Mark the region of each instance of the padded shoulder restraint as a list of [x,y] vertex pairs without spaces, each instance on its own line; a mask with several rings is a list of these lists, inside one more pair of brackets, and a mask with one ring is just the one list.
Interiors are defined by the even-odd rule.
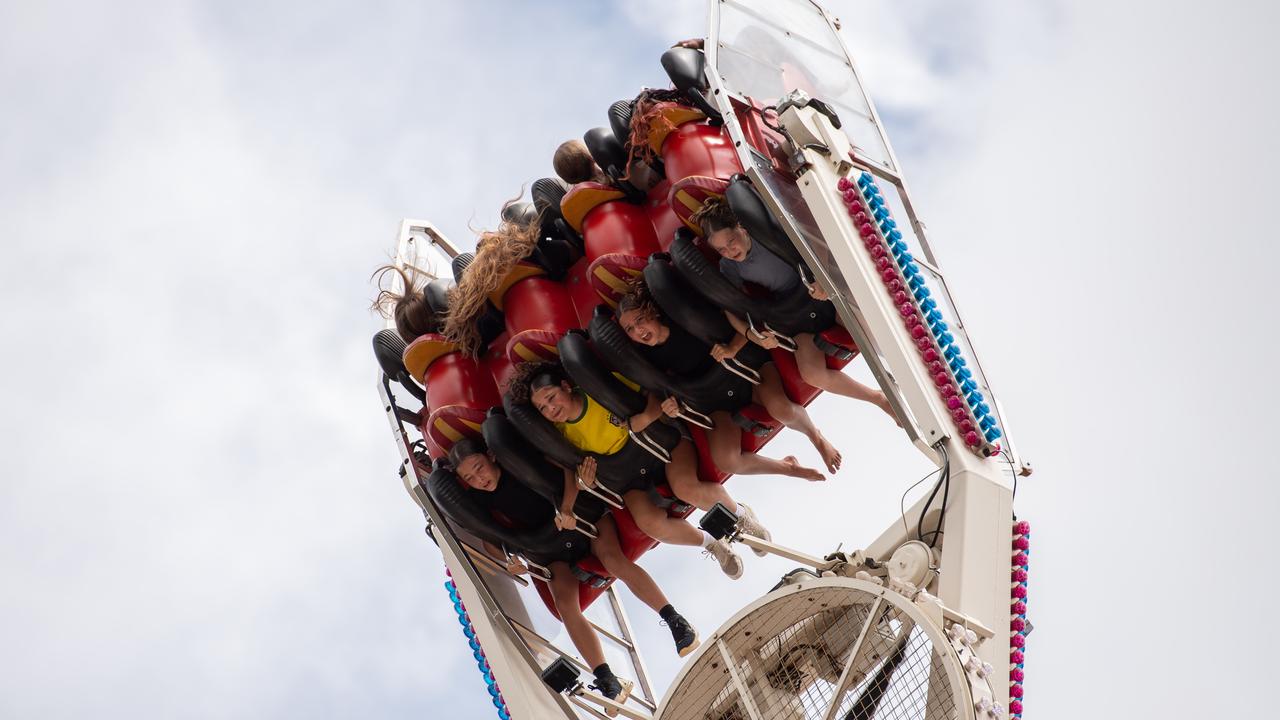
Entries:
[[593,343],[608,363],[649,391],[672,394],[689,403],[700,412],[712,412],[732,405],[734,397],[750,399],[750,384],[723,370],[719,364],[713,364],[707,371],[696,377],[674,377],[649,362],[605,308],[599,308],[588,327]]
[[631,123],[634,100],[620,100],[612,104],[607,112],[611,130],[619,144],[625,150],[630,141],[631,131]]
[[503,207],[501,213],[502,220],[520,225],[526,225],[537,219],[537,211],[533,203],[525,201],[518,201],[507,204]]
[[431,473],[426,481],[428,494],[449,520],[489,542],[544,558],[561,556],[575,549],[575,544],[580,541],[558,530],[552,524],[529,530],[518,530],[504,527],[496,522],[490,513],[470,496],[468,491],[461,487],[453,471],[441,465]]
[[562,364],[574,384],[610,412],[621,418],[628,418],[644,410],[646,406],[646,397],[622,383],[596,356],[589,344],[586,336],[580,329],[564,334],[557,344]]
[[685,228],[680,228],[670,249],[674,266],[693,288],[713,304],[736,314],[764,321],[776,329],[786,332],[811,299],[803,290],[779,301],[763,301],[748,296],[722,275],[716,267],[708,261],[692,242],[693,232]]
[[455,282],[460,282],[466,269],[474,259],[474,253],[470,252],[464,252],[454,257],[451,263],[451,271],[454,278]]
[[646,284],[656,302],[667,317],[707,344],[714,345],[732,340],[736,333],[720,309],[708,303],[689,286],[672,265],[670,254],[654,253],[643,272]]
[[424,289],[424,295],[428,306],[432,312],[443,316],[449,312],[449,303],[448,294],[454,283],[444,278],[436,278],[428,283]]
[[[544,461],[542,455],[517,429],[507,417],[495,412],[482,424],[482,434],[486,444],[493,453],[505,474],[512,476],[558,507],[563,497],[563,471]],[[580,517],[594,523],[608,509],[601,501],[587,493],[579,493],[574,508]]]
[[725,192],[725,198],[740,223],[750,236],[753,242],[759,242],[794,268],[803,262],[800,255],[772,214],[767,208],[749,179],[744,174],[735,174],[730,180]]
[[723,120],[718,109],[707,100],[705,95],[708,85],[705,75],[705,56],[702,51],[690,48],[674,47],[664,52],[660,60],[662,66],[667,73],[675,88],[681,91],[690,102],[717,124]]
[[569,187],[566,183],[558,178],[540,178],[531,185],[531,197],[536,210],[543,218],[545,224],[548,217],[553,219],[561,217],[560,202],[568,191]]
[[[514,427],[545,456],[564,468],[576,468],[588,454],[577,449],[529,403],[515,403],[508,394],[504,399],[504,411]],[[604,486],[619,494],[635,486],[638,479],[655,482],[664,478],[661,464],[633,441],[628,441],[620,452],[604,456],[592,453],[597,460],[597,475]],[[653,423],[655,439],[665,448],[673,449],[681,438],[679,431],[674,427],[660,423]]]
[[411,377],[403,361],[403,356],[407,344],[394,329],[384,329],[377,332],[372,339],[372,343],[375,357],[384,374],[390,379],[398,382],[409,392],[421,402],[425,403],[425,391]]
[[627,164],[627,155],[622,144],[618,141],[611,128],[603,127],[597,127],[587,131],[583,137],[583,141],[598,166],[612,176],[619,176],[625,172]]

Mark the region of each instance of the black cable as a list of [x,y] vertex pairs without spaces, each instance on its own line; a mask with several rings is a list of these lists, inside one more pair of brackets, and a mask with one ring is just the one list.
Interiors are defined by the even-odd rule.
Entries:
[[[919,515],[917,526],[917,538],[922,541],[924,540],[923,522],[936,497],[939,490],[945,488],[944,493],[942,513],[945,514],[947,495],[949,491],[949,456],[942,444],[938,446],[943,455],[943,464],[941,474],[930,493]],[[940,532],[942,518],[940,517],[939,522],[932,534],[931,548],[936,542],[937,536]]]
[[935,547],[939,535],[943,533],[942,529],[948,507],[950,477],[949,458],[944,447],[940,446],[944,455],[945,462],[942,480],[943,484],[943,498],[939,518],[929,543],[931,548]]
[[940,472],[942,468],[938,467],[931,471],[919,480],[914,483],[906,489],[900,498],[900,514],[904,528],[904,537],[909,537],[909,527],[905,515],[905,498],[913,489],[932,476]]
[[1007,450],[1001,449],[1001,454],[1005,457],[1006,461],[1009,466],[1013,480],[1013,486],[1011,502],[1016,500],[1019,473],[1016,471],[1011,453]]

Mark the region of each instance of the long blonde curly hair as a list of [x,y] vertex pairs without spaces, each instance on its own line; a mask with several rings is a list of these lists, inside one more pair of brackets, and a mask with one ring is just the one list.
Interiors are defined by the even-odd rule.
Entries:
[[444,324],[443,333],[467,357],[478,358],[484,349],[476,321],[485,310],[488,297],[500,284],[518,262],[528,257],[533,251],[540,236],[540,222],[536,220],[524,226],[504,220],[496,230],[483,232],[478,241],[474,259],[467,267],[461,279],[450,294],[450,311]]

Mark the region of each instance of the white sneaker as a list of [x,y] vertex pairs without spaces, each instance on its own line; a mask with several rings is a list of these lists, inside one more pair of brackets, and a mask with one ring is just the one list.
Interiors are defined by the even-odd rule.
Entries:
[[716,540],[704,548],[704,554],[708,554],[716,559],[724,573],[732,579],[740,579],[743,573],[743,564],[741,559],[724,540]]
[[[744,503],[738,502],[739,514],[739,529],[746,534],[767,541],[772,541],[771,532],[760,523],[753,510]],[[755,547],[751,549],[757,556],[765,557],[768,553]]]

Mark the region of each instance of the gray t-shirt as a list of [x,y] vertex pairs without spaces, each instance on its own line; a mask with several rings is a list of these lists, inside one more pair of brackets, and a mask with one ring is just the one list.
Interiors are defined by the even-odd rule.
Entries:
[[745,281],[754,283],[770,291],[775,298],[785,297],[796,291],[801,282],[798,271],[758,242],[752,242],[751,249],[742,261],[732,261],[726,258],[720,258],[719,267],[722,274],[740,289]]

